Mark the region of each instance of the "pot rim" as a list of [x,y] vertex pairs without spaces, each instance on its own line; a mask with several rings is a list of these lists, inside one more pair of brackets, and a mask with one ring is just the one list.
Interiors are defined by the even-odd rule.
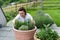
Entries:
[[37,28],[35,25],[35,28],[31,30],[18,30],[13,27],[14,32],[15,31],[22,32],[30,32],[38,29]]

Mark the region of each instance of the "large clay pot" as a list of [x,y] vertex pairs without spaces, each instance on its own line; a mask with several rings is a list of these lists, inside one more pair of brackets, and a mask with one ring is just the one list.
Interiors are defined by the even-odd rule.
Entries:
[[37,27],[35,27],[35,28],[31,30],[26,30],[28,31],[24,30],[17,30],[14,28],[13,28],[16,38],[16,40],[34,40],[34,36],[37,29]]

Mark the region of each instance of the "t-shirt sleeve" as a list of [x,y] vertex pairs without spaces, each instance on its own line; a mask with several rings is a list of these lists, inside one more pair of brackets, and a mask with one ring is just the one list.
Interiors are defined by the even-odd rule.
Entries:
[[35,22],[33,18],[30,14],[28,14],[32,22],[35,24]]
[[28,13],[27,13],[30,19],[33,20],[33,17]]
[[15,20],[19,18],[19,15],[17,15],[12,21],[14,24],[15,22]]

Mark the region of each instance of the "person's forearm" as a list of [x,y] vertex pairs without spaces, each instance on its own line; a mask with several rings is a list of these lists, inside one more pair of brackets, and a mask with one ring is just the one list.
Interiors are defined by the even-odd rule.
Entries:
[[15,23],[15,19],[12,20],[13,26]]
[[33,20],[30,21],[35,25],[35,21]]

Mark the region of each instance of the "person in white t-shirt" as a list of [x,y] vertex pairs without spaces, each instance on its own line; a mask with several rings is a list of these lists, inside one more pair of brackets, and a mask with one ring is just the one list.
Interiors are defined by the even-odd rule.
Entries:
[[31,21],[31,22],[35,24],[35,22],[32,17],[28,12],[27,14],[25,8],[21,7],[20,9],[19,7],[18,13],[19,13],[13,20],[13,22],[14,24],[16,19],[22,22],[27,21],[27,23],[30,19]]

